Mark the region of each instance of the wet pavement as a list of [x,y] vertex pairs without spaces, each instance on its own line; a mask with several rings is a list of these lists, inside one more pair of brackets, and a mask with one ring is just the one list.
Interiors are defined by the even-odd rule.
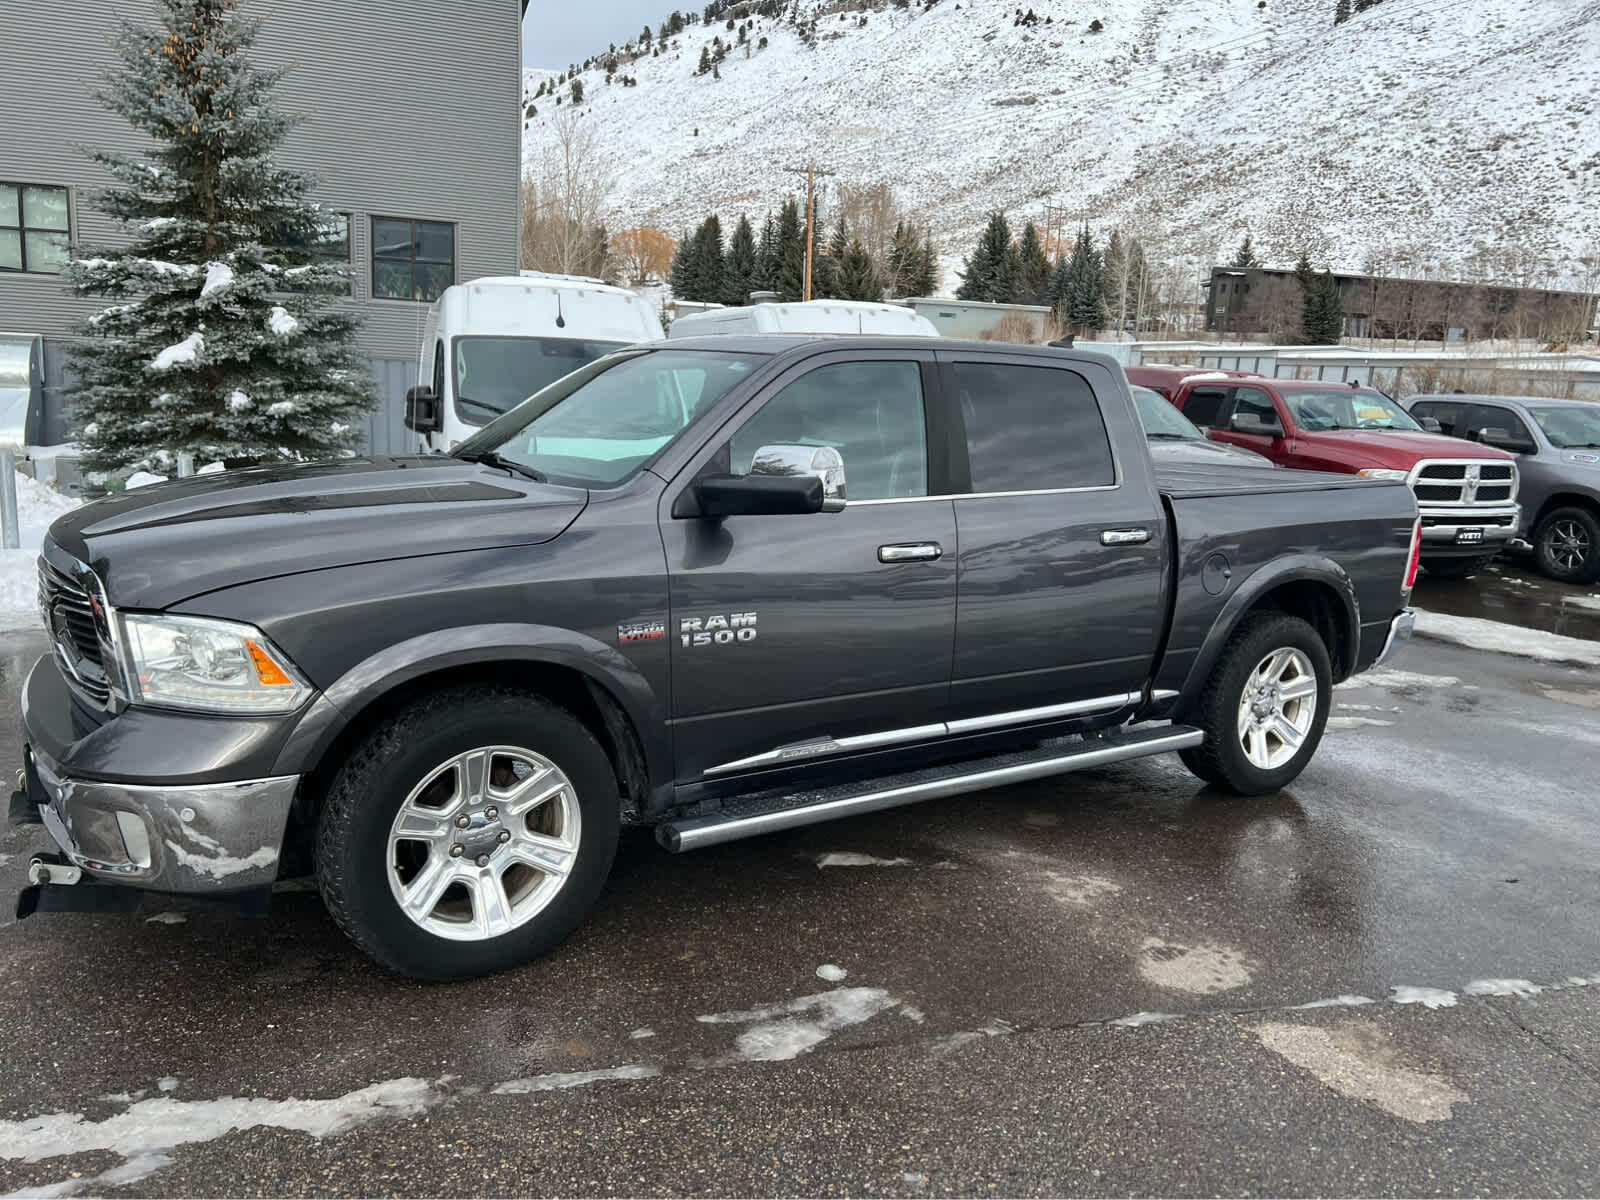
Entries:
[[[265,922],[157,901],[136,917],[52,916],[0,924],[7,1049],[0,1063],[0,1188],[122,1194],[1313,1194],[1592,1194],[1600,1165],[1600,672],[1418,642],[1392,667],[1343,687],[1322,753],[1288,792],[1249,801],[1220,796],[1162,759],[992,791],[672,857],[641,835],[625,837],[612,883],[587,925],[550,959],[495,978],[446,988],[400,982],[367,962],[337,932],[312,891],[284,888]],[[0,762],[15,760],[15,688],[36,640],[0,639]],[[14,829],[0,841],[1,893],[14,894],[39,833]]]
[[1559,584],[1538,573],[1530,558],[1507,553],[1468,580],[1444,581],[1429,578],[1424,570],[1415,590],[1414,603],[1426,609],[1457,616],[1482,618],[1579,638],[1600,640],[1600,583],[1584,586]]

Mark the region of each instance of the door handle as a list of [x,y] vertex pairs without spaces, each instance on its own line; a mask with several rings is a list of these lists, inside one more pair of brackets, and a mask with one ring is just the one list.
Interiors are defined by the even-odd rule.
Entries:
[[936,560],[943,556],[942,546],[938,543],[916,543],[883,545],[878,548],[878,560],[883,563],[893,563]]
[[1136,545],[1148,543],[1152,538],[1149,529],[1139,528],[1134,529],[1120,529],[1103,531],[1100,535],[1100,541],[1103,546],[1113,546]]

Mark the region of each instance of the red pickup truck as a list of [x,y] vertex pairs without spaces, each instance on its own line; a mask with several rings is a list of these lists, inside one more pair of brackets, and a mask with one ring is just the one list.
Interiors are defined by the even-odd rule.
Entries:
[[1213,440],[1249,449],[1284,467],[1406,481],[1416,495],[1422,526],[1422,564],[1437,578],[1464,578],[1485,565],[1516,536],[1520,518],[1518,471],[1514,456],[1496,448],[1427,431],[1400,406],[1377,391],[1314,381],[1294,381],[1242,376],[1221,379],[1215,374],[1186,378],[1175,387],[1171,401]]

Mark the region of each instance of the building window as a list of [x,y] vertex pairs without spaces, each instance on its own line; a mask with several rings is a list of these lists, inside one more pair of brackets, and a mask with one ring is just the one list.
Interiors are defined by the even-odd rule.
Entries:
[[375,217],[372,222],[373,297],[431,302],[454,282],[455,266],[454,226],[446,223]]
[[0,182],[0,270],[59,274],[68,262],[70,230],[67,188]]

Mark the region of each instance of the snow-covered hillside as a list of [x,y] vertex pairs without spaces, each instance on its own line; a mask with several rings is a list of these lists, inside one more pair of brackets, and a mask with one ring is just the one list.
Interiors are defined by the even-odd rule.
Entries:
[[[1104,232],[1115,226],[1140,233],[1166,257],[1199,263],[1229,254],[1248,229],[1268,264],[1289,264],[1303,250],[1336,267],[1530,282],[1594,276],[1578,259],[1600,255],[1600,3],[1571,0],[1388,0],[1335,27],[1332,0],[940,0],[930,9],[858,0],[798,0],[802,28],[820,9],[817,44],[809,49],[789,19],[756,18],[747,46],[734,44],[714,77],[694,72],[712,37],[735,41],[724,20],[687,26],[666,51],[618,67],[638,85],[606,84],[604,68],[584,73],[583,121],[592,122],[614,183],[610,227],[650,222],[676,234],[712,211],[758,219],[797,187],[792,168],[812,160],[856,186],[886,181],[958,261],[993,208],[1042,223],[1047,201]],[[525,129],[525,157],[537,162],[571,103],[567,87],[558,108],[546,94]]]

